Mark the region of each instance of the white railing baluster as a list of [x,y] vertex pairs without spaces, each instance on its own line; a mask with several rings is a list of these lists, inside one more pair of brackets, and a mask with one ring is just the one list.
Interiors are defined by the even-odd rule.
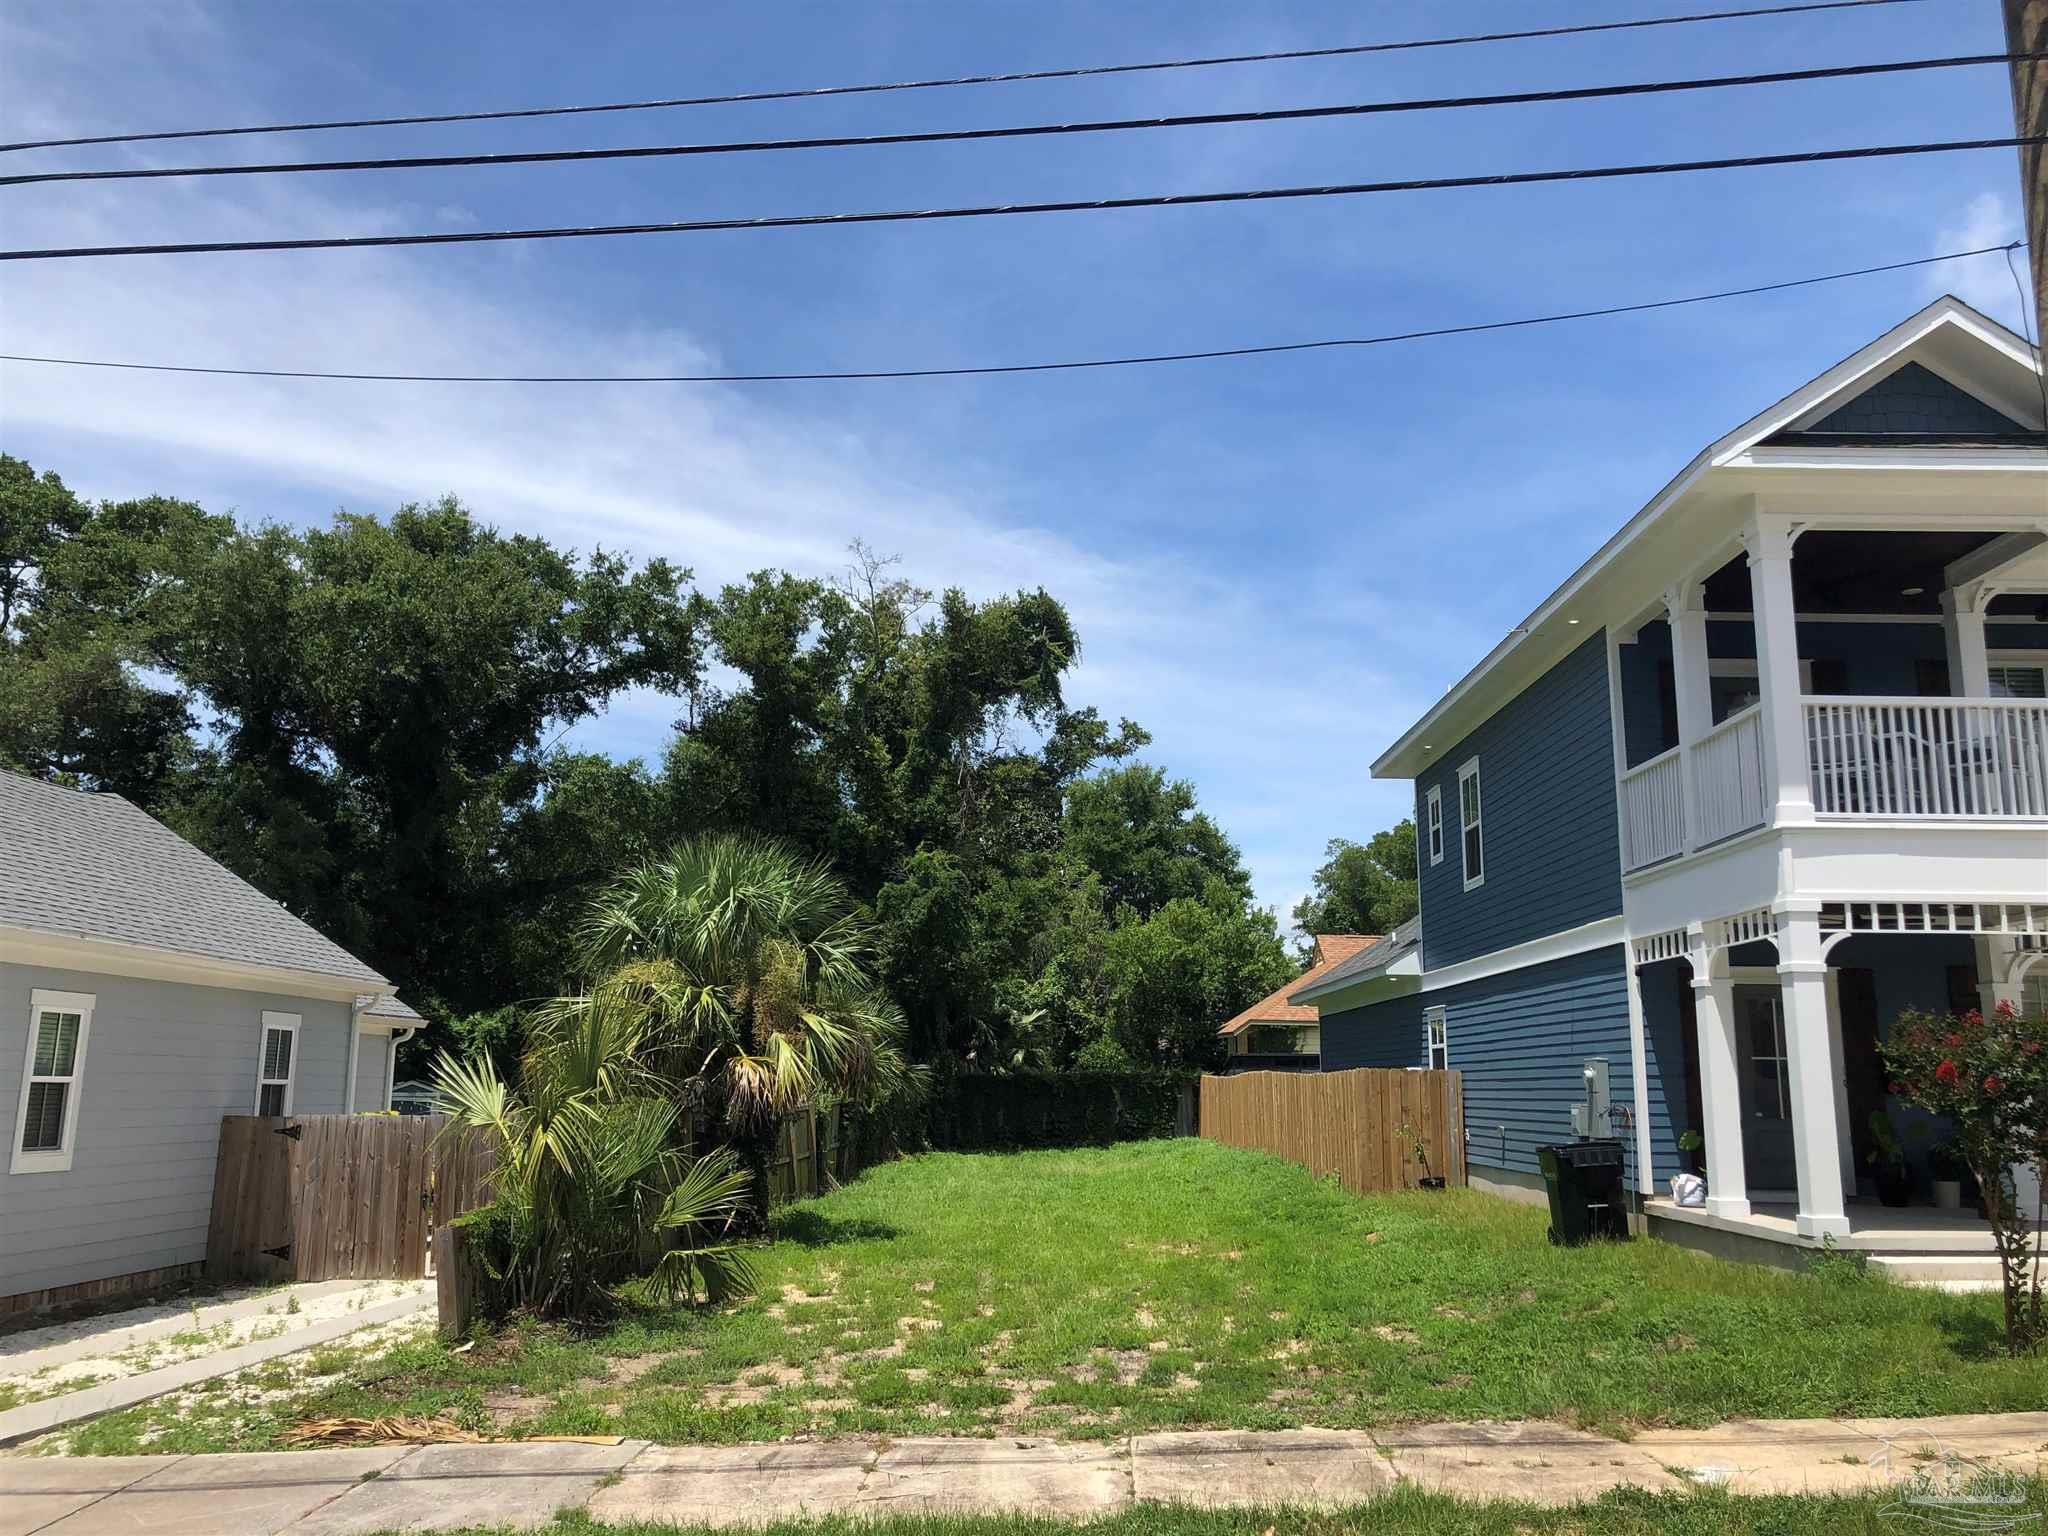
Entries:
[[[1915,817],[2013,818],[2048,816],[2048,701],[1878,698],[1808,698],[1803,704],[1810,785],[1816,814]],[[1749,767],[1722,749],[1722,734],[1743,718],[1735,717],[1697,744],[1695,779],[1708,812],[1706,841],[1739,829],[1753,810],[1748,798]]]
[[1673,748],[1626,772],[1619,783],[1623,822],[1629,832],[1624,864],[1631,872],[1685,852],[1681,749]]

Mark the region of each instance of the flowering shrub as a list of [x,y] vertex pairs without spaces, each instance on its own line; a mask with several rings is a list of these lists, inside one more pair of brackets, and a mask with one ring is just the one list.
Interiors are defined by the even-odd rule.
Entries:
[[1988,1016],[1974,1010],[1958,1016],[1908,1012],[1901,1015],[1881,1049],[1893,1095],[1953,1121],[1955,1148],[1980,1183],[2001,1262],[2008,1350],[2017,1355],[2032,1350],[2043,1340],[2043,1296],[2038,1267],[2041,1209],[2019,1210],[2010,1169],[2012,1165],[2042,1162],[2048,1145],[2048,1020],[2025,1017],[2003,1002]]

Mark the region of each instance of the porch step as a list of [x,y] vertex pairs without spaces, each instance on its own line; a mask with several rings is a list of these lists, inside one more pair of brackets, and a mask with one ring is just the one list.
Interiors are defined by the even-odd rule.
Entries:
[[2000,1265],[1995,1255],[1976,1255],[1921,1253],[1895,1254],[1871,1254],[1868,1261],[1871,1268],[1903,1284],[1955,1291],[1998,1290],[2002,1284]]

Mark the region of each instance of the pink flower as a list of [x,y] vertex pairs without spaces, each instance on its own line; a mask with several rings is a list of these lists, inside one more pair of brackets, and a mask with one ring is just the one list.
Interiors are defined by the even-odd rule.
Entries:
[[1995,1013],[2001,1018],[2010,1019],[2016,1016],[2015,1009],[2009,1000],[2001,1000],[1996,1006]]
[[1953,1085],[1959,1080],[1959,1070],[1954,1060],[1944,1059],[1936,1069],[1935,1075],[1938,1081]]
[[1996,1096],[2001,1090],[2003,1085],[2001,1079],[1995,1074],[1985,1076],[1983,1087],[1987,1095]]
[[1943,1043],[1946,1047],[1953,1048],[1960,1047],[1963,1043],[1963,1037],[1958,1033],[1950,1033],[1944,1037]]

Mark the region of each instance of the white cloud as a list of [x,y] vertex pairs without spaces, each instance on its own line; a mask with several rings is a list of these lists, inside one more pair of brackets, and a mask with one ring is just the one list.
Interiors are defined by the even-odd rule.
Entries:
[[[1949,292],[1983,312],[2010,325],[2019,315],[2019,295],[2003,256],[1987,255],[1928,268],[1927,287],[1931,296]],[[1942,226],[1933,244],[1937,252],[1975,250],[2025,238],[2017,203],[1999,194],[1984,191],[1972,198],[1957,217]],[[2021,271],[2026,271],[2024,252],[2014,254]]]
[[[875,443],[833,420],[831,395],[771,396],[718,386],[580,387],[369,384],[160,375],[8,365],[0,380],[7,430],[84,450],[54,466],[89,496],[168,490],[227,506],[236,487],[244,516],[317,515],[342,503],[373,511],[451,491],[499,526],[686,563],[707,588],[767,565],[814,573],[839,569],[853,537],[905,556],[906,575],[982,595],[1041,583],[1070,606],[1085,644],[1070,696],[1151,728],[1157,760],[1197,783],[1205,805],[1243,845],[1264,901],[1289,904],[1328,835],[1361,835],[1399,812],[1390,787],[1370,785],[1365,767],[1395,718],[1408,719],[1426,701],[1396,669],[1356,662],[1349,647],[1396,616],[1369,599],[1311,626],[1289,618],[1308,609],[1167,552],[1090,548],[1066,532],[1004,520],[977,469],[933,446]],[[686,331],[565,317],[524,289],[510,264],[489,288],[448,274],[470,267],[376,251],[24,263],[10,272],[1,312],[12,352],[241,366],[341,365],[357,371],[688,372],[720,361]],[[149,228],[162,239],[266,230],[391,227],[417,218],[416,209],[339,201],[294,187],[236,197],[187,188],[156,205]],[[136,226],[118,198],[90,193],[27,206],[10,224],[10,244],[91,244],[120,238]],[[664,701],[635,698],[576,734],[619,750],[658,753],[674,710]]]

